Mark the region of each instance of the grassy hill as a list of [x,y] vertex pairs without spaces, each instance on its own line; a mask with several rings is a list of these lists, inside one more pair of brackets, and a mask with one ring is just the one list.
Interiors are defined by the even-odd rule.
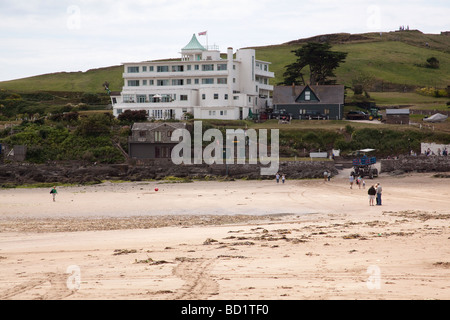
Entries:
[[[373,33],[357,35],[343,34],[324,35],[311,38],[298,40],[279,45],[256,48],[258,59],[272,62],[271,69],[275,74],[274,84],[281,82],[285,66],[295,61],[296,57],[291,51],[298,49],[309,41],[327,41],[333,45],[332,50],[345,52],[349,53],[345,61],[336,71],[337,82],[351,87],[353,80],[362,75],[368,75],[373,77],[374,86],[383,82],[386,88],[402,88],[402,86],[410,86],[446,88],[450,83],[450,36],[429,34],[424,34],[419,31],[402,31],[400,32],[378,33]],[[440,69],[425,68],[426,60],[431,57],[436,57],[440,63]]]
[[[271,71],[275,72],[276,78],[272,81],[274,85],[281,82],[285,66],[295,61],[295,55],[291,52],[309,41],[327,41],[333,45],[332,50],[348,52],[347,60],[336,72],[338,83],[351,86],[354,79],[363,76],[369,76],[373,79],[373,91],[403,91],[403,87],[429,87],[446,88],[450,83],[450,35],[426,34],[416,30],[381,33],[351,34],[334,34],[317,36],[312,38],[296,40],[283,44],[255,48],[258,59],[272,62]],[[105,81],[109,81],[111,90],[120,91],[123,84],[122,76],[123,66],[110,67],[90,70],[86,72],[59,73],[49,74],[5,82],[0,82],[0,89],[23,92],[50,91],[82,92],[101,93],[105,91],[102,85]],[[440,69],[425,68],[426,60],[431,57],[436,57],[440,63]]]

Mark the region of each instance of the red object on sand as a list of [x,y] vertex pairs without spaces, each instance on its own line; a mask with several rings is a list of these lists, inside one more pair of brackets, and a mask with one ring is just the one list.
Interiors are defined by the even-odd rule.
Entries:
[[158,192],[160,190],[157,188],[155,188],[155,191]]

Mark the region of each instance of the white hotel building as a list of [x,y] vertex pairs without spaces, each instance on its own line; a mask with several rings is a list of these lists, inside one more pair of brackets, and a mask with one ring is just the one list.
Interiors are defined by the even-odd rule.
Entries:
[[205,48],[198,40],[195,33],[190,42],[181,51],[181,59],[151,61],[136,63],[124,63],[124,86],[122,92],[116,95],[111,95],[114,117],[127,110],[146,110],[149,119],[161,120],[168,119],[183,119],[188,112],[193,115],[195,119],[227,119],[232,120],[243,119],[264,109],[272,106],[271,96],[273,91],[273,86],[269,84],[269,80],[274,77],[274,73],[269,71],[270,62],[256,60],[254,49],[241,49],[234,53],[232,48],[228,48],[227,54],[221,54],[217,47]]

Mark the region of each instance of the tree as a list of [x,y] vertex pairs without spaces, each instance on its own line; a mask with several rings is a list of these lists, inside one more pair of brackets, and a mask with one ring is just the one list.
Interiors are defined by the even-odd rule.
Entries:
[[427,63],[426,67],[429,68],[438,69],[440,64],[438,59],[434,57],[430,57],[432,58],[427,59]]
[[331,84],[335,84],[336,80],[329,79],[335,77],[334,71],[346,58],[348,53],[331,51],[331,45],[327,43],[324,44],[311,42],[296,50],[291,51],[297,56],[297,61],[291,64],[286,66],[286,71],[283,75],[284,79],[283,84],[290,85],[293,83],[301,83],[305,84],[303,71],[307,65],[309,66],[310,74],[310,84],[317,84],[322,85]]

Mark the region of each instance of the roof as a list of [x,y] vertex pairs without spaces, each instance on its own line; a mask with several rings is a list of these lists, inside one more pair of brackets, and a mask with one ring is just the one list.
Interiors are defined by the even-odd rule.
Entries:
[[318,104],[316,103],[325,104],[344,104],[344,85],[309,85],[311,89],[321,102],[314,101],[308,102],[303,101],[300,103],[296,103],[295,101],[304,90],[307,86],[275,86],[273,94],[273,104]]
[[188,45],[187,45],[182,49],[183,51],[188,50],[195,50],[206,51],[206,48],[202,45],[200,43],[197,38],[195,34],[193,34],[193,36],[191,40]]
[[132,131],[151,131],[156,129],[162,126],[169,126],[173,128],[174,130],[177,129],[183,129],[187,128],[185,123],[177,122],[163,122],[161,123],[135,123],[132,128]]
[[386,109],[386,115],[408,115],[410,114],[410,110],[408,109]]

